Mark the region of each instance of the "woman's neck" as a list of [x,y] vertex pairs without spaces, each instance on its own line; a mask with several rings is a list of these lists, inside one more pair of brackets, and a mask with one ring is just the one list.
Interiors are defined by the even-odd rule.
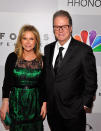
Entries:
[[34,51],[30,52],[24,51],[23,54],[23,59],[28,60],[28,61],[32,60],[36,58],[36,53],[35,55]]

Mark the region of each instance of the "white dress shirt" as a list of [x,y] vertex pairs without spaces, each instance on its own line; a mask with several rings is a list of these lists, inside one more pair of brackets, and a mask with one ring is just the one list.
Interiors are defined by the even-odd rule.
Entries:
[[62,52],[62,57],[64,58],[66,52],[70,43],[71,39],[71,36],[68,41],[62,46],[60,45],[59,41],[57,41],[55,46],[53,58],[52,64],[54,68],[56,58],[58,54],[60,46],[61,47],[63,47],[64,48]]

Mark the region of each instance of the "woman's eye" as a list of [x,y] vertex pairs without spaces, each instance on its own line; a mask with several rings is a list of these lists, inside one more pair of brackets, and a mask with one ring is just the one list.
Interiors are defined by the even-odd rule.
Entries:
[[34,40],[34,38],[30,38],[30,40]]
[[26,38],[24,37],[21,39],[26,40]]

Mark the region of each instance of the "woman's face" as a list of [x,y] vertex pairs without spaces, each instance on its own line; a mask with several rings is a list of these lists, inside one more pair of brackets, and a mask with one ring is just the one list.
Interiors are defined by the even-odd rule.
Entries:
[[21,40],[22,46],[24,50],[25,51],[30,52],[31,50],[32,52],[34,48],[36,43],[35,35],[30,31],[28,31],[24,32],[24,33]]

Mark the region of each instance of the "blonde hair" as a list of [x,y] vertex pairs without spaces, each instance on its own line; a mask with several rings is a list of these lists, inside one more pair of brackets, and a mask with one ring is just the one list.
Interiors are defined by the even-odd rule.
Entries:
[[36,41],[36,43],[34,49],[34,53],[35,53],[38,60],[40,60],[42,56],[42,54],[40,52],[40,36],[38,31],[34,26],[30,25],[25,25],[20,29],[17,40],[15,47],[15,53],[17,54],[18,58],[18,59],[22,59],[23,53],[23,49],[21,41],[24,33],[27,31],[29,31],[33,33],[35,37]]

